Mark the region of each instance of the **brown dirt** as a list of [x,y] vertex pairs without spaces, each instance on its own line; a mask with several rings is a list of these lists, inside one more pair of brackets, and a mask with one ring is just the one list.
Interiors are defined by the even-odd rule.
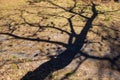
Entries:
[[[70,32],[70,30],[68,22],[64,17],[70,17],[72,14],[61,9],[53,5],[46,1],[42,1],[39,3],[30,3],[26,0],[0,0],[0,32],[6,32],[15,34],[23,37],[36,38],[37,38],[54,41],[58,41],[62,42],[67,43],[67,39],[70,37],[65,33],[60,31],[52,28],[47,28],[45,27],[46,25],[50,26],[54,26],[54,24],[56,28],[59,28],[67,31]],[[12,37],[0,34],[0,76],[1,80],[20,80],[28,71],[32,71],[33,70],[46,61],[49,60],[51,55],[53,56],[58,54],[60,54],[56,52],[58,46],[62,51],[66,49],[61,46],[54,44],[42,42],[25,40],[15,39]],[[82,49],[85,52],[89,52],[90,55],[101,56],[108,56],[112,58],[114,56],[119,54],[120,52],[120,20],[120,11],[110,12],[115,10],[120,9],[120,7],[119,3],[111,3],[107,4],[100,3],[100,4],[97,8],[98,10],[103,11],[111,11],[104,14],[100,14],[93,23],[93,27],[89,32],[87,36],[87,40],[94,43],[90,43],[92,44],[86,43]],[[110,63],[106,61],[100,61],[92,59],[88,59],[82,63],[74,74],[72,74],[72,70],[74,70],[80,61],[77,57],[72,63],[65,68],[61,70],[57,71],[52,74],[52,80],[59,80],[67,74],[68,74],[69,78],[65,80],[119,80],[120,78],[119,76],[120,74],[119,72],[115,70],[110,68]],[[77,15],[72,19],[74,27],[76,33],[79,33],[84,26],[85,22],[86,22],[85,19]],[[74,2],[71,0],[64,0],[64,2],[61,0],[56,0],[53,2],[59,5],[68,9]],[[76,12],[80,9],[84,7],[84,6],[79,7],[79,5],[83,5],[88,3],[86,3],[78,0],[76,11]],[[90,16],[91,14],[90,7],[89,7],[87,8],[86,8],[88,13],[83,15]],[[40,31],[38,26],[37,26],[36,25],[40,25],[44,26]],[[102,40],[102,36],[107,38],[107,40]],[[117,37],[117,41],[112,39]],[[28,22],[35,25],[32,25],[28,24],[27,22]],[[34,55],[39,54],[38,57]],[[94,34],[97,32],[99,34]],[[118,30],[119,31],[114,31],[114,30]]]

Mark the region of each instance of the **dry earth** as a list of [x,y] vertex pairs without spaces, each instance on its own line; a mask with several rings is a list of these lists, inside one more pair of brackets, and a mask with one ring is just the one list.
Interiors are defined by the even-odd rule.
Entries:
[[[22,37],[42,39],[46,40],[55,41],[59,41],[65,43],[69,42],[68,41],[69,35],[64,31],[70,32],[69,24],[67,18],[74,14],[69,12],[68,12],[63,9],[56,6],[56,5],[52,4],[46,0],[38,3],[33,3],[32,1],[22,0],[0,0],[0,33],[11,33]],[[2,34],[0,34],[0,80],[19,80],[29,71],[31,71],[35,69],[40,65],[48,60],[50,60],[50,58],[59,54],[65,50],[65,48],[57,44],[41,41],[33,41],[21,39],[19,39],[9,36]],[[100,4],[97,7],[98,11],[105,12],[105,14],[99,14],[97,18],[93,21],[93,26],[88,33],[87,37],[86,39],[87,43],[85,43],[82,49],[82,51],[83,51],[90,54],[91,55],[103,57],[103,56],[107,56],[111,58],[115,57],[115,56],[119,55],[120,51],[120,4],[118,3],[102,3],[96,2]],[[81,63],[81,59],[84,59],[84,57],[76,57],[72,62],[72,63],[63,69],[55,72],[52,74],[52,78],[48,80],[120,80],[120,72],[117,70],[112,68],[110,63],[107,61],[103,61],[92,59],[88,59]],[[72,22],[76,33],[80,34],[79,33],[85,25],[86,21],[85,19],[77,15],[76,15],[72,18]],[[83,14],[86,16],[91,16],[91,7],[89,6],[85,7],[87,3],[82,2],[81,0],[77,0],[77,6],[74,10],[75,12],[79,12],[83,7],[85,9],[86,13]],[[63,7],[68,10],[74,3],[74,1],[70,0],[52,0],[54,3]],[[75,67],[76,68],[78,69],[74,72]],[[61,79],[65,77],[67,75],[66,79]]]

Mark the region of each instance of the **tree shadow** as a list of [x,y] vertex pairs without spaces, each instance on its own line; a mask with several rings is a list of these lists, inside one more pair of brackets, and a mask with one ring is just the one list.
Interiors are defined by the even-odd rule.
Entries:
[[[76,34],[73,27],[71,19],[75,16],[74,15],[67,19],[68,20],[71,31],[71,34],[69,38],[67,46],[65,51],[60,54],[54,58],[53,58],[50,60],[46,62],[41,65],[36,69],[32,72],[28,72],[21,80],[43,80],[48,76],[55,71],[62,69],[71,63],[72,60],[74,59],[75,55],[79,53],[83,55],[83,53],[79,50],[83,47],[86,37],[87,34],[92,25],[93,20],[97,17],[98,14],[95,6],[96,6],[92,1],[92,11],[93,13],[91,17],[86,19],[88,20],[87,21],[84,27],[80,33],[81,34]],[[63,8],[51,2],[49,3],[52,3],[54,5],[59,7],[65,10],[67,10]],[[73,38],[75,38],[75,40],[73,43]],[[86,56],[84,56],[88,58],[89,56],[88,57],[86,53]],[[87,17],[82,16],[85,18]],[[70,11],[71,13],[71,10]]]

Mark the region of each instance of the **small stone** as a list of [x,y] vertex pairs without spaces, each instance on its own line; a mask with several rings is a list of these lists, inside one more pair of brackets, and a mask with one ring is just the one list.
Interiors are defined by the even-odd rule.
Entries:
[[0,41],[3,41],[7,39],[7,36],[3,35],[0,35]]

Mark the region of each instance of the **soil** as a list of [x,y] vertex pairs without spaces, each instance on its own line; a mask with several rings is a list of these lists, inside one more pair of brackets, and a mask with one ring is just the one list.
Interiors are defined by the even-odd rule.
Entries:
[[[0,0],[0,80],[20,80],[27,72],[32,71],[45,62],[58,55],[62,53],[66,48],[58,44],[54,43],[54,40],[56,42],[68,43],[69,36],[68,33],[71,33],[70,29],[70,25],[68,21],[68,18],[74,14],[66,10],[70,9],[73,5],[74,4],[74,0],[63,0],[65,1],[59,0],[50,0],[55,4],[53,4],[47,0],[30,1],[26,0]],[[86,38],[86,42],[81,50],[91,55],[102,57],[106,56],[111,58],[111,59],[120,54],[120,3],[116,3],[112,2],[102,3],[98,1],[95,1],[97,10],[101,13],[97,17],[94,21],[92,26],[88,33],[88,34]],[[70,64],[63,69],[57,71],[53,73],[51,78],[47,79],[50,80],[120,80],[120,72],[115,68],[111,67],[111,65],[109,61],[100,60],[92,59],[88,59],[82,62],[80,61],[85,58],[78,55]],[[76,14],[72,19],[72,24],[76,33],[79,34],[80,32],[83,28],[86,22],[86,19]],[[91,10],[90,4],[89,2],[85,2],[81,0],[76,0],[77,2],[76,7],[73,11],[78,12],[84,8],[85,12],[83,15],[90,17],[92,13]],[[8,33],[16,35],[21,37],[24,39],[21,39],[15,36],[6,35],[1,33]],[[25,38],[35,39],[36,39],[36,40],[29,40]],[[38,39],[42,39],[41,41],[37,41],[37,40]],[[119,63],[119,59],[118,62],[118,66],[120,67]],[[77,68],[76,72],[74,70]],[[53,42],[49,42],[49,41],[53,41]]]

